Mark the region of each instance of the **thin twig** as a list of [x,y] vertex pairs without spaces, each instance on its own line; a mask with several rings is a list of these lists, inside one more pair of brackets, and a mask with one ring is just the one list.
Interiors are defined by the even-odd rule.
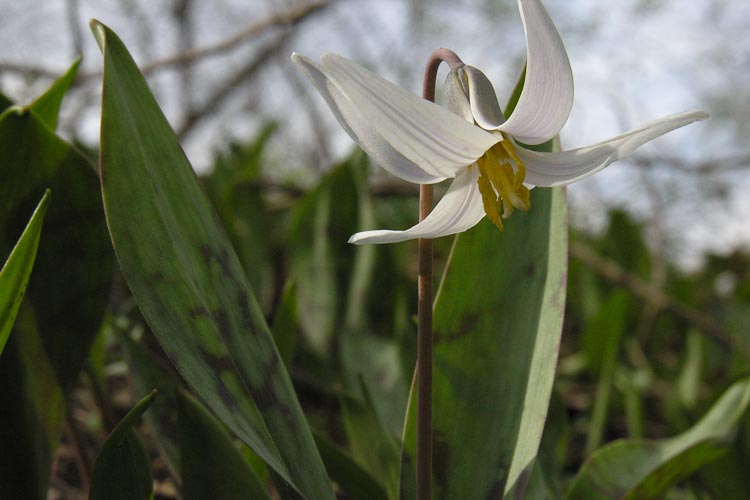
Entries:
[[328,5],[328,1],[319,1],[295,7],[289,10],[275,14],[264,20],[250,25],[237,33],[215,44],[182,53],[143,65],[141,71],[146,74],[154,70],[183,64],[188,61],[203,60],[211,56],[224,55],[228,51],[259,35],[272,28],[294,26],[311,14],[319,11]]
[[75,57],[83,54],[83,37],[80,29],[79,16],[79,0],[67,0],[66,5],[66,15],[73,46],[73,56]]
[[[247,41],[262,34],[272,28],[296,25],[310,15],[319,11],[328,5],[329,1],[317,1],[292,8],[290,10],[275,14],[264,20],[250,25],[231,36],[215,44],[181,53],[141,65],[141,73],[146,74],[159,70],[224,54]],[[14,62],[0,62],[0,72],[14,72],[27,76],[53,78],[59,77],[63,70],[53,70],[46,67]],[[101,70],[91,72],[85,72],[78,75],[78,81],[101,77]]]
[[251,61],[221,84],[203,103],[193,108],[177,131],[177,135],[180,140],[183,140],[203,117],[216,111],[223,101],[250,79],[260,68],[264,67],[265,63],[280,51],[291,34],[286,33],[262,49],[258,55]]

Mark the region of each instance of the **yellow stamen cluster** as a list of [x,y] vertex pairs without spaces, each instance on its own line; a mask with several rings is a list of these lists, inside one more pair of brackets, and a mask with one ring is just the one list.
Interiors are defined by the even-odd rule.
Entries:
[[510,139],[504,136],[504,140],[496,144],[481,157],[477,161],[480,174],[478,184],[482,198],[485,211],[489,219],[502,231],[504,228],[502,219],[507,219],[512,213],[514,208],[525,211],[530,208],[530,193],[528,188],[523,185],[526,170],[525,166],[518,156]]

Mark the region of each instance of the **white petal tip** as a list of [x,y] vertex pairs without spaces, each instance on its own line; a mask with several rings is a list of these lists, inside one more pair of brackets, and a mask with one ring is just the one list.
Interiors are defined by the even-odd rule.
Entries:
[[695,112],[696,116],[696,121],[702,121],[707,119],[710,117],[709,113],[708,113],[701,110]]

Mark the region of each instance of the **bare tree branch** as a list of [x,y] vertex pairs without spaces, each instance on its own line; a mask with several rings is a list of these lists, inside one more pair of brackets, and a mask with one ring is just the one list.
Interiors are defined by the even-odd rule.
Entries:
[[83,40],[79,20],[79,0],[67,0],[66,5],[66,16],[73,44],[73,53],[74,57],[78,56],[83,54]]
[[[247,41],[256,37],[273,28],[294,26],[312,14],[320,11],[325,7],[329,5],[329,1],[315,1],[275,14],[264,20],[250,25],[237,33],[215,44],[181,53],[162,59],[141,65],[141,73],[146,74],[163,69],[223,54]],[[33,77],[58,78],[64,70],[57,71],[43,66],[14,62],[0,62],[0,72],[12,72]],[[81,73],[77,79],[79,81],[100,77],[101,71]]]
[[285,34],[259,51],[256,57],[226,80],[209,96],[200,104],[191,109],[186,117],[184,122],[177,130],[177,136],[181,140],[206,116],[212,113],[236,90],[241,87],[241,84],[245,83],[270,59],[279,52],[289,38],[289,34]]

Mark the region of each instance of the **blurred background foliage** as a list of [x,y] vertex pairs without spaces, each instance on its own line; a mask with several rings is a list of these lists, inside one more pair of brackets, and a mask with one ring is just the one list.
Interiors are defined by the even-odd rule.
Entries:
[[[360,227],[407,227],[415,222],[416,191],[386,176],[349,143],[287,61],[292,48],[313,56],[325,51],[341,51],[416,90],[425,56],[436,46],[451,46],[467,61],[485,68],[501,90],[513,83],[524,52],[513,2],[234,2],[230,1],[0,2],[8,20],[0,31],[0,108],[27,102],[47,88],[77,53],[87,56],[63,106],[58,130],[74,147],[27,120],[23,137],[56,151],[23,190],[11,189],[13,175],[2,178],[0,255],[4,261],[47,185],[54,191],[32,279],[16,328],[0,358],[2,442],[17,443],[23,462],[0,461],[4,471],[24,471],[3,486],[30,497],[85,498],[97,452],[128,410],[155,386],[161,391],[137,428],[151,461],[156,498],[197,498],[216,476],[182,478],[180,465],[197,460],[188,451],[200,445],[225,461],[220,470],[234,470],[243,491],[260,491],[270,472],[246,447],[237,445],[186,392],[142,318],[113,262],[93,170],[98,139],[99,60],[84,31],[88,17],[104,18],[127,40],[200,175],[200,179],[233,244],[268,321],[327,464],[339,463],[337,483],[373,481],[373,498],[384,498],[392,484],[392,454],[398,447],[415,358],[416,248],[410,243],[373,247],[359,253],[345,240]],[[617,438],[667,438],[688,430],[750,365],[750,209],[745,195],[750,164],[748,44],[735,43],[750,25],[750,11],[743,0],[697,2],[696,8],[681,9],[678,1],[568,2],[547,1],[570,51],[579,99],[562,143],[576,146],[614,134],[634,122],[684,108],[704,107],[713,118],[610,168],[616,172],[570,189],[572,221],[566,316],[553,399],[539,457],[556,493],[564,491],[592,451]],[[669,493],[669,498],[743,498],[750,489],[750,420],[745,416],[728,450]],[[9,159],[18,139],[5,136],[0,163],[21,166],[23,158]],[[436,240],[437,276],[448,257],[452,238]],[[382,461],[368,460],[374,433]],[[87,302],[62,303],[59,297],[87,297]],[[207,432],[216,449],[198,441]],[[666,38],[653,30],[660,25],[673,36]]]

